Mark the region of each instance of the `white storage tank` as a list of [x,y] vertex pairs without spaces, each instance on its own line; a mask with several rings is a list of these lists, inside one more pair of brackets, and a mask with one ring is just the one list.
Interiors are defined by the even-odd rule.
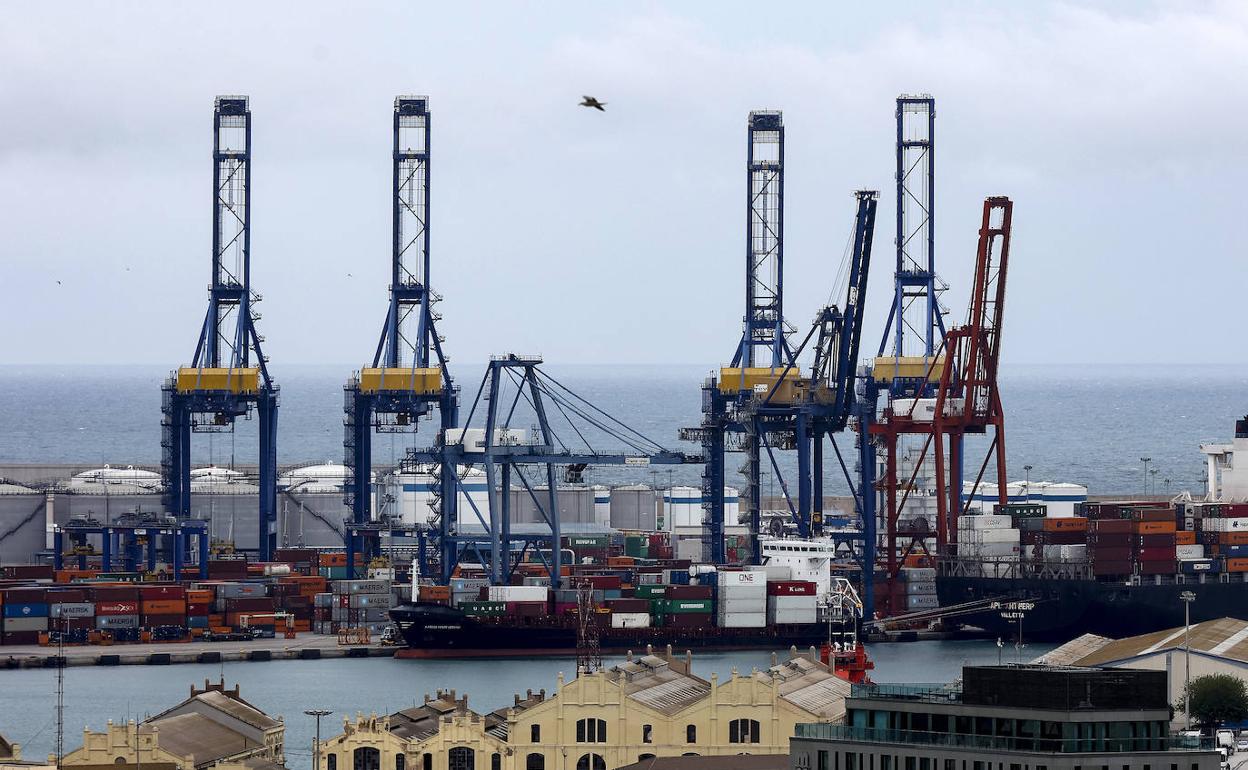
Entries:
[[140,469],[130,466],[114,468],[108,464],[100,468],[81,472],[71,478],[69,484],[70,488],[82,486],[105,484],[120,484],[149,489],[158,489],[160,485],[160,476],[157,472]]
[[[434,485],[438,483],[437,466],[427,465],[421,467],[415,472],[394,474],[386,486],[396,505],[398,515],[404,524],[430,524],[433,516],[432,505]],[[472,507],[474,503],[484,518],[488,513],[489,502],[488,488],[484,471],[476,468],[459,468],[459,486],[458,507],[461,521],[475,520],[476,516]]]
[[645,485],[638,484],[616,487],[611,490],[610,511],[610,526],[616,529],[631,530],[654,531],[657,526],[657,517],[658,495],[654,489]]
[[663,512],[663,530],[670,532],[675,528],[701,526],[703,521],[702,494],[699,488],[687,486],[674,486],[662,492]]
[[602,485],[595,485],[592,487],[594,494],[594,523],[604,527],[610,526],[610,491],[609,487]]
[[[341,491],[349,475],[349,470],[344,464],[327,463],[305,466],[296,468],[280,476],[278,480],[278,486],[293,490],[297,489],[306,492],[324,492]],[[375,481],[375,474],[370,475]]]
[[[556,502],[559,508],[559,521],[564,524],[571,523],[594,523],[596,514],[595,490],[589,486],[568,485],[558,487]],[[514,524],[547,523],[539,512],[538,503],[532,498],[536,496],[544,509],[548,502],[548,486],[533,486],[533,495],[523,486],[511,486],[511,519]]]

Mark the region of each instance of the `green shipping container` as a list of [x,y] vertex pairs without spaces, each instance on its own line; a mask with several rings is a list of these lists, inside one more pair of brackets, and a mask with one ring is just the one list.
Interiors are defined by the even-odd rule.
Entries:
[[648,540],[642,536],[626,536],[625,541],[625,555],[633,557],[644,558],[648,555]]
[[655,599],[661,599],[666,597],[667,591],[667,586],[659,584],[637,584],[634,589],[634,595],[636,598]]
[[477,616],[486,616],[503,615],[506,611],[506,602],[482,601],[474,601],[472,602],[462,602],[458,605],[460,609],[468,615]]
[[608,545],[608,536],[604,535],[587,535],[585,536],[568,536],[563,538],[566,547],[573,548],[606,548]]
[[706,613],[712,612],[712,600],[708,599],[674,599],[665,601],[666,609],[666,614],[683,614]]

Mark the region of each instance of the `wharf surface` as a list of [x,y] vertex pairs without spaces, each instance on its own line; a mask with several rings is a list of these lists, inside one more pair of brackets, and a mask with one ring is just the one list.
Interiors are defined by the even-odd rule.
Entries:
[[250,662],[378,657],[393,657],[399,647],[376,645],[339,645],[337,636],[305,633],[294,639],[277,638],[246,641],[197,642],[162,642],[103,645],[66,645],[61,652],[56,646],[24,645],[0,646],[0,669],[55,668],[63,651],[66,666],[165,665],[196,663]]

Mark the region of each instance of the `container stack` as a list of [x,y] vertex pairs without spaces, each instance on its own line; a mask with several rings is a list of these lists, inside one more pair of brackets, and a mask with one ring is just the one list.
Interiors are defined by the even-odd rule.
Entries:
[[[1189,508],[1193,526],[1198,532],[1190,548],[1202,547],[1202,556],[1220,557],[1227,572],[1248,572],[1248,504],[1238,503],[1210,503],[1201,505],[1194,505]],[[1200,565],[1191,563],[1185,571],[1200,571]]]
[[331,627],[334,632],[350,628],[367,628],[371,633],[379,634],[390,624],[389,611],[394,605],[391,581],[385,580],[336,580],[331,583],[332,589]]
[[717,603],[717,625],[723,628],[760,628],[766,626],[767,610],[767,596],[766,573],[759,571],[736,571],[720,570],[717,579],[718,592]]
[[972,558],[981,562],[986,573],[995,571],[1001,576],[1009,575],[1021,557],[1020,530],[1012,526],[1013,522],[1010,515],[981,513],[961,516],[957,519],[958,533],[957,552],[960,557]]
[[32,644],[37,643],[39,634],[48,630],[49,613],[48,594],[47,589],[36,587],[29,588],[10,588],[3,591],[2,623],[0,627],[5,645]]
[[905,604],[907,611],[920,611],[938,608],[939,604],[936,592],[936,569],[929,567],[903,567],[899,572],[900,581],[904,587]]
[[187,616],[186,588],[175,584],[162,584],[160,585],[141,585],[138,589],[140,618],[139,623],[142,628],[151,629],[156,638],[181,638],[186,636]]
[[669,585],[666,592],[667,598],[664,604],[662,614],[664,625],[674,628],[712,628],[714,615],[713,606],[713,590],[711,586],[691,585]]
[[817,622],[818,616],[816,584],[808,581],[770,580],[766,583],[767,603],[767,622],[772,625],[781,624],[809,624]]
[[1122,515],[1132,523],[1132,559],[1135,574],[1144,575],[1175,574],[1177,557],[1175,513],[1168,507],[1132,507],[1123,509]]
[[92,586],[91,595],[95,608],[96,630],[106,632],[118,641],[137,640],[140,623],[140,600],[138,588],[132,585],[119,585]]

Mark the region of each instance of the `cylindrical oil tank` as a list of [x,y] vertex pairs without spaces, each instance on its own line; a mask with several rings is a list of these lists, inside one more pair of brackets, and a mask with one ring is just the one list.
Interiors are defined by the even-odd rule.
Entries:
[[150,489],[158,489],[160,485],[160,476],[158,472],[134,468],[133,466],[117,467],[106,465],[100,468],[81,472],[73,476],[70,480],[68,486],[72,489],[79,486],[87,486],[105,484],[116,484],[140,487]]
[[[430,465],[419,468],[416,472],[394,474],[389,484],[382,485],[397,506],[397,511],[404,524],[429,524],[432,520],[433,493],[439,481],[436,466]],[[475,468],[461,469],[458,474],[459,480],[458,506],[460,521],[477,520],[472,505],[476,505],[483,517],[488,513],[488,490],[484,471]],[[378,505],[378,510],[382,510],[387,506],[383,503]]]
[[[557,504],[559,508],[559,522],[564,523],[593,523],[595,519],[595,492],[592,487],[576,485],[566,485],[557,488]],[[533,499],[535,495],[544,510],[547,504],[548,486],[533,486],[533,494],[523,487],[517,488],[513,486],[510,491],[510,511],[512,524],[546,524],[545,520],[539,512],[538,502]]]
[[283,547],[339,547],[343,544],[342,523],[349,515],[340,489],[308,486],[296,486],[292,491],[278,493],[278,539]]
[[675,527],[684,527],[697,526],[702,523],[703,514],[701,489],[687,486],[674,486],[663,492],[662,496],[664,513],[663,518],[663,529],[670,532]]
[[638,484],[616,487],[611,490],[610,501],[610,526],[616,529],[653,531],[657,528],[656,514],[659,500],[656,491],[649,486]]
[[0,565],[30,564],[36,553],[44,548],[46,543],[46,494],[19,485],[0,482]]
[[[738,521],[740,509],[740,493],[737,488],[725,486],[724,492],[725,522],[733,522]],[[703,524],[703,519],[698,519],[693,523],[698,524]]]
[[594,494],[594,523],[605,527],[610,525],[610,488],[603,485],[595,485],[592,487]]
[[204,480],[192,481],[191,508],[192,517],[208,521],[209,539],[234,543],[237,548],[251,549],[257,547],[260,532],[259,513],[259,487],[246,481],[224,480],[231,477],[218,475],[210,476]]

